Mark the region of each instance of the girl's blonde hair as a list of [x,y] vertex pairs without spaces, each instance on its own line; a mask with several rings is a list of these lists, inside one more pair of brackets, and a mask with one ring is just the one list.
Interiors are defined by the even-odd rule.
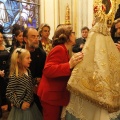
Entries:
[[18,78],[18,74],[21,75],[23,74],[23,70],[24,66],[23,67],[22,62],[24,58],[26,55],[27,54],[29,54],[29,51],[25,49],[20,48],[16,48],[12,54],[11,59],[10,63],[11,61],[10,68],[10,72],[9,76],[13,75],[14,73]]

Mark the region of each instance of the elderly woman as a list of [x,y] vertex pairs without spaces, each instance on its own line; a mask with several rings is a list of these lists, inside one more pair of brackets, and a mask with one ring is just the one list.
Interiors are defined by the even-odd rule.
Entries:
[[69,93],[66,88],[67,82],[71,74],[71,71],[75,65],[81,61],[83,57],[83,54],[80,52],[77,53],[72,56],[70,60],[68,51],[75,43],[75,36],[73,32],[72,31],[72,27],[69,25],[61,25],[63,26],[59,26],[56,30],[53,37],[53,48],[48,55],[46,61],[45,66],[43,71],[43,75],[40,83],[38,89],[38,93],[37,93],[41,101],[43,109],[43,116],[44,120],[60,120],[61,113],[62,107],[67,105],[69,101]]

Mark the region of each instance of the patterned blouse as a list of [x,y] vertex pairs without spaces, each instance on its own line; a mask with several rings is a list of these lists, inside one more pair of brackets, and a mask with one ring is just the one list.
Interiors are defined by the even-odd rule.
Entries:
[[31,72],[29,70],[28,75],[24,74],[20,76],[19,77],[19,74],[17,78],[15,74],[10,76],[9,81],[7,88],[6,95],[9,100],[10,100],[13,105],[19,108],[21,108],[22,103],[25,101],[31,104],[33,101],[33,86],[35,82],[35,80],[34,82],[31,76]]
[[48,43],[45,43],[41,40],[42,47],[46,53],[48,55],[50,51],[52,48],[52,40],[48,39],[47,42]]

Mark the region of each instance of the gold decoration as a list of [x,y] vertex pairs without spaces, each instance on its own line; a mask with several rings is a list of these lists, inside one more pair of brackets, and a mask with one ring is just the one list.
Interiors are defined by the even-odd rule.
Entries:
[[29,23],[32,23],[32,20],[30,16],[28,19]]
[[[69,80],[68,83],[67,87],[69,91],[77,96],[83,99],[85,99],[95,104],[101,108],[103,108],[107,110],[108,112],[112,112],[120,110],[120,67],[118,67],[116,66],[120,66],[120,54],[118,50],[114,44],[112,38],[108,35],[101,34],[100,32],[100,30],[98,34],[99,27],[101,23],[99,24],[98,25],[96,22],[94,31],[90,31],[86,42],[84,47],[82,51],[84,54],[84,56],[83,61],[77,64],[73,70]],[[104,26],[103,32],[105,28],[106,29]],[[95,47],[90,47],[93,46]]]
[[111,27],[112,23],[114,19],[115,9],[116,0],[95,0],[94,5],[94,14],[96,18],[96,15],[102,18],[100,19],[102,20],[106,20],[108,27]]
[[65,24],[70,24],[70,9],[68,4],[67,3],[66,9],[65,20]]
[[27,24],[25,22],[24,27],[25,30],[27,28]]

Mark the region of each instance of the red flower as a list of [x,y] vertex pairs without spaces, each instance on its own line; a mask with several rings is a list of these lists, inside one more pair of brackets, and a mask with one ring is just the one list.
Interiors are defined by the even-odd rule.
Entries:
[[94,12],[95,14],[98,10],[98,6],[95,6],[94,8]]

